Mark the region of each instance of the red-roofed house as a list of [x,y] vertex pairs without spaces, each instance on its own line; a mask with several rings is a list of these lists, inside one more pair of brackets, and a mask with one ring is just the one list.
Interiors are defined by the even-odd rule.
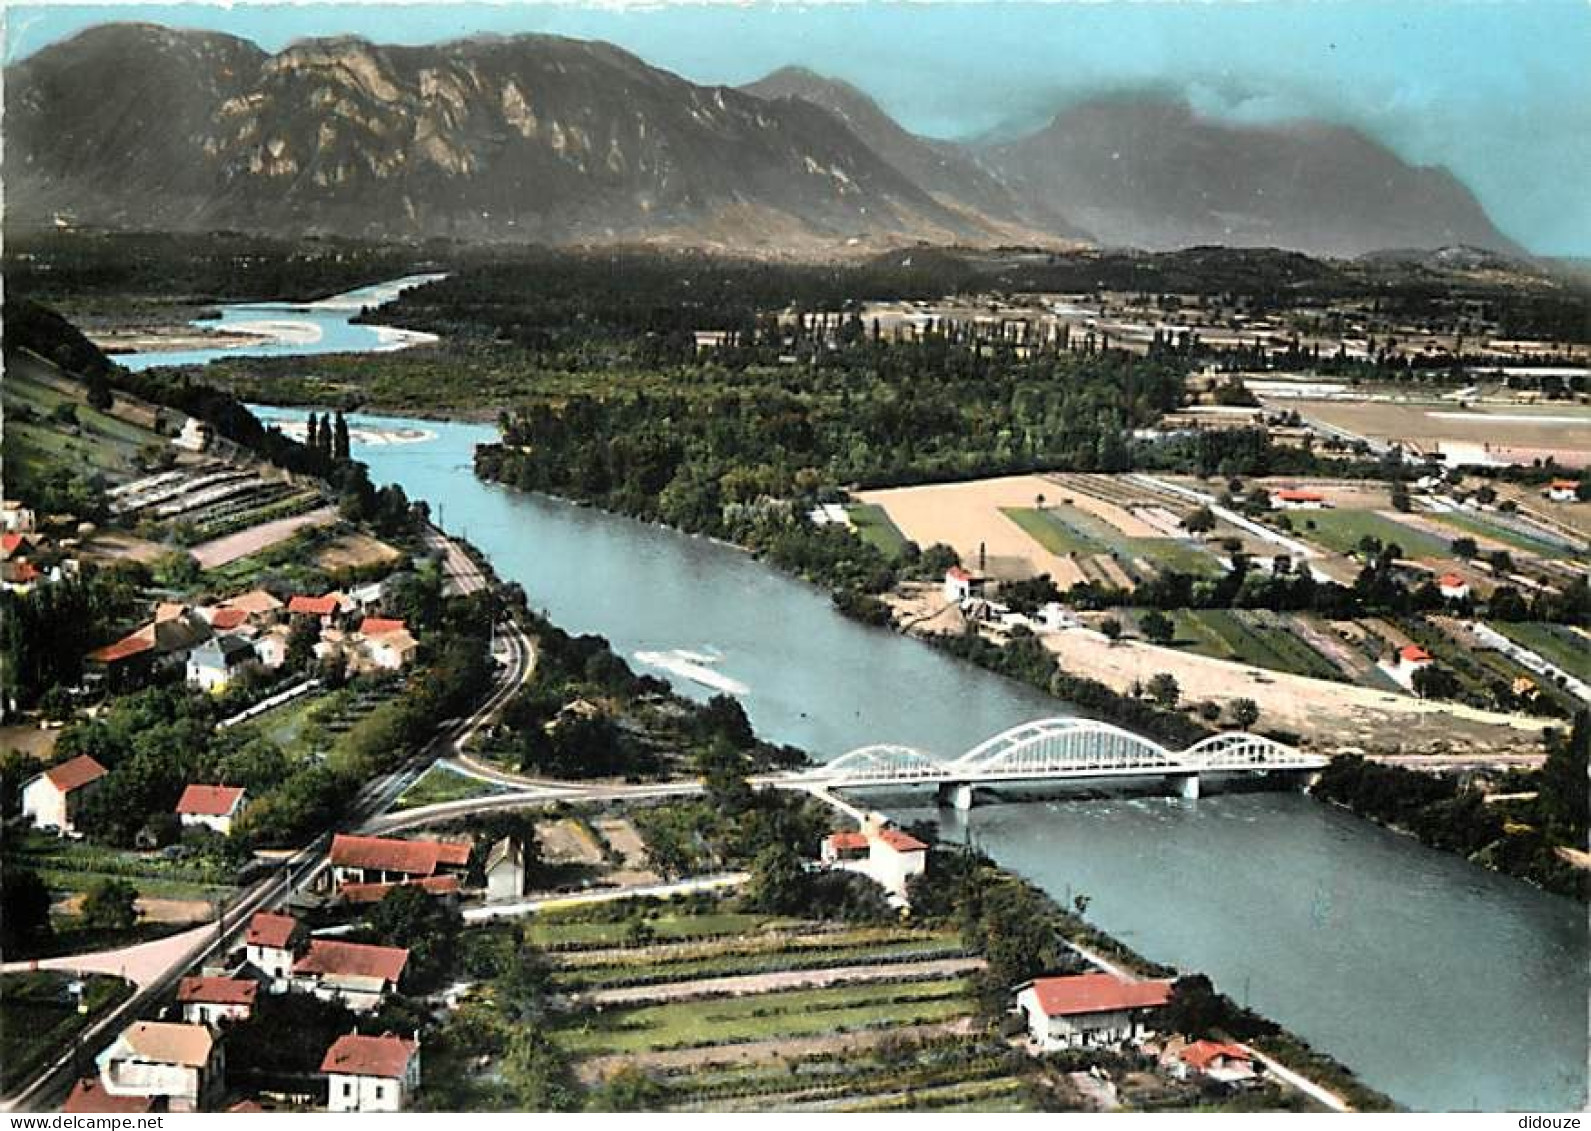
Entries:
[[400,628],[364,638],[362,642],[363,651],[373,665],[381,670],[396,671],[400,670],[411,662],[418,650],[418,642],[406,629]]
[[297,920],[288,915],[263,911],[253,914],[245,938],[245,954],[248,963],[271,979],[271,989],[275,992],[286,991],[303,933]]
[[319,619],[323,627],[334,627],[350,603],[345,596],[340,593],[333,592],[317,597],[302,595],[292,595],[287,607],[288,614],[295,616],[311,616]]
[[333,878],[339,886],[346,883],[366,884],[395,883],[447,873],[461,873],[469,865],[470,845],[463,843],[358,836],[339,834],[334,837],[330,855]]
[[400,1038],[389,1034],[377,1037],[353,1033],[339,1037],[324,1056],[320,1071],[328,1076],[328,1110],[332,1112],[395,1112],[403,1110],[406,1102],[420,1087],[420,1047],[418,1041]]
[[1383,659],[1380,663],[1381,668],[1393,679],[1406,689],[1412,689],[1413,674],[1433,663],[1433,658],[1423,647],[1411,644],[1400,648],[1390,659]]
[[78,1079],[61,1110],[65,1114],[119,1114],[130,1115],[147,1114],[157,1110],[157,1097],[141,1095],[114,1095],[107,1092],[97,1076]]
[[13,532],[0,535],[0,560],[9,560],[14,557],[24,556],[35,548],[30,537],[24,533]]
[[340,1000],[352,1010],[362,1012],[376,1009],[397,985],[407,963],[408,949],[360,944],[323,939],[312,939],[304,955],[295,962],[292,970],[293,980],[298,986],[328,1000]]
[[377,903],[393,890],[400,887],[411,886],[416,887],[428,894],[456,900],[461,888],[459,877],[451,874],[427,877],[399,883],[344,883],[338,890],[338,895],[347,903],[357,905]]
[[55,829],[64,834],[75,833],[74,823],[83,800],[92,788],[108,771],[93,758],[85,754],[54,766],[35,776],[24,785],[22,793],[22,813],[41,829]]
[[1098,971],[1077,975],[1039,978],[1017,989],[1016,1004],[1027,1020],[1031,1041],[1043,1051],[1080,1047],[1118,1046],[1143,1040],[1148,1020],[1170,1000],[1170,981],[1133,981]]
[[898,829],[888,827],[877,815],[870,815],[862,830],[837,832],[824,839],[820,849],[820,860],[826,866],[859,873],[872,879],[885,889],[894,905],[904,907],[908,902],[907,885],[910,877],[926,872],[927,845]]
[[364,617],[360,623],[357,631],[367,638],[395,632],[406,631],[407,627],[405,620],[377,617]]
[[1548,484],[1544,494],[1549,500],[1557,502],[1573,502],[1577,500],[1578,485],[1577,481],[1565,479],[1555,479]]
[[227,606],[209,606],[198,609],[199,614],[211,625],[212,629],[218,632],[232,631],[248,623],[250,616],[246,609]]
[[221,1022],[246,1020],[250,1015],[259,990],[259,983],[253,980],[210,976],[188,976],[180,981],[177,994],[177,1003],[182,1006],[184,1022],[215,1026]]
[[104,679],[110,690],[118,691],[141,683],[153,669],[156,653],[154,633],[148,629],[140,629],[117,641],[87,653],[85,660],[90,674]]
[[206,826],[224,835],[229,834],[234,821],[246,805],[246,793],[243,788],[220,785],[191,784],[186,786],[175,809],[184,827]]
[[984,579],[958,565],[952,567],[946,571],[943,584],[943,595],[946,600],[956,604],[982,593],[985,585]]
[[1470,587],[1466,580],[1453,572],[1441,576],[1437,581],[1437,588],[1443,598],[1449,600],[1462,600],[1470,597]]
[[134,1021],[97,1058],[100,1084],[110,1095],[164,1098],[171,1111],[190,1112],[204,1109],[224,1091],[225,1058],[220,1044],[206,1026],[158,1021]]
[[1249,1050],[1240,1045],[1206,1040],[1200,1040],[1187,1045],[1178,1055],[1178,1075],[1184,1077],[1195,1074],[1204,1076],[1222,1083],[1236,1084],[1255,1079],[1257,1074],[1253,1057]]
[[1324,495],[1315,491],[1296,489],[1281,489],[1271,493],[1272,504],[1277,508],[1291,510],[1313,510],[1324,509],[1329,505]]
[[256,589],[230,598],[221,603],[224,608],[241,610],[251,619],[266,618],[271,614],[283,608],[282,603],[266,590]]

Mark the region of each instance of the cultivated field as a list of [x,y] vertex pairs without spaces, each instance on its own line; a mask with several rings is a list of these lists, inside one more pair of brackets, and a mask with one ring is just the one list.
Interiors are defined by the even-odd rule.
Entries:
[[1273,408],[1298,411],[1304,418],[1367,439],[1408,444],[1423,452],[1447,452],[1457,457],[1471,458],[1491,452],[1503,462],[1528,462],[1552,454],[1561,465],[1579,467],[1591,460],[1591,408],[1566,404],[1462,407],[1449,399],[1420,403],[1359,400],[1290,400],[1274,402]]

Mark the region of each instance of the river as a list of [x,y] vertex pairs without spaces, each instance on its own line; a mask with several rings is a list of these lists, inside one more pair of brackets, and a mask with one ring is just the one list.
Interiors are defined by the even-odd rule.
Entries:
[[[1583,1107],[1587,1071],[1588,931],[1583,907],[1421,846],[1296,794],[1241,794],[1186,801],[1160,798],[1008,804],[942,817],[951,836],[970,835],[1001,863],[1031,878],[1060,899],[1089,894],[1089,918],[1152,959],[1208,973],[1218,985],[1354,1068],[1366,1082],[1414,1109],[1557,1110]],[[901,742],[949,756],[1014,723],[1061,711],[1059,704],[1031,690],[941,655],[923,644],[840,618],[824,594],[723,545],[599,512],[482,483],[471,472],[472,446],[495,435],[487,426],[356,415],[354,453],[368,463],[375,482],[394,482],[431,505],[434,518],[487,553],[501,577],[522,584],[533,603],[570,631],[600,633],[639,668],[669,675],[682,691],[704,697],[712,690],[680,673],[691,663],[734,686],[760,734],[828,758],[868,742]],[[261,409],[265,418],[298,422],[304,413]],[[388,432],[405,433],[405,442],[373,442]],[[665,666],[647,668],[638,652]]]

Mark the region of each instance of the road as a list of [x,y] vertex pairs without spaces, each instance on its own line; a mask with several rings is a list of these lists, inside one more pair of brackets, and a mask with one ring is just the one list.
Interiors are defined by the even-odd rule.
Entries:
[[482,591],[489,587],[490,581],[474,560],[452,540],[434,527],[428,526],[422,534],[422,539],[428,547],[440,553],[443,559],[443,567],[449,584],[443,589],[446,595],[465,595]]

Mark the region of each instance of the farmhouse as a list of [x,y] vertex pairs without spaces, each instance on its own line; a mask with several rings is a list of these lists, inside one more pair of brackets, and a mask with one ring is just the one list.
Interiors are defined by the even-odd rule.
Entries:
[[1575,480],[1555,479],[1550,482],[1544,492],[1545,497],[1554,502],[1576,502],[1579,484]]
[[1414,674],[1433,663],[1433,657],[1423,648],[1417,645],[1410,644],[1399,649],[1390,660],[1382,660],[1380,665],[1387,674],[1406,689],[1412,689]]
[[64,834],[75,833],[74,823],[82,803],[92,788],[108,771],[93,758],[85,754],[50,768],[32,778],[24,785],[22,793],[22,814],[42,829],[54,829]]
[[1442,597],[1447,600],[1464,600],[1470,596],[1470,586],[1460,575],[1448,573],[1441,576],[1437,581],[1437,588]]
[[177,1001],[182,1008],[184,1021],[193,1024],[216,1026],[222,1022],[246,1020],[251,1014],[260,983],[247,979],[207,976],[191,976],[182,978],[178,988]]
[[328,1076],[328,1112],[398,1112],[404,1109],[405,1103],[420,1087],[420,1047],[417,1039],[404,1039],[392,1035],[368,1036],[351,1033],[338,1038],[326,1053],[319,1070]]
[[338,834],[333,840],[330,857],[334,882],[338,885],[397,883],[448,873],[460,874],[468,867],[470,846],[464,843],[359,836]]
[[488,902],[498,902],[520,898],[525,895],[528,887],[528,874],[525,864],[524,846],[517,838],[506,837],[493,844],[487,855],[484,865]]
[[296,986],[327,1000],[340,1000],[355,1012],[366,1012],[377,1008],[396,987],[407,964],[409,953],[408,949],[317,939],[312,939],[304,955],[292,966],[292,977]]
[[207,827],[228,836],[235,820],[247,803],[246,792],[243,788],[220,785],[207,785],[191,784],[186,786],[175,808],[182,827]]
[[822,865],[866,875],[884,888],[895,905],[905,906],[908,900],[907,884],[910,878],[926,872],[927,845],[898,829],[886,827],[878,817],[870,816],[861,831],[841,831],[826,837],[819,850]]
[[317,597],[302,595],[292,595],[287,607],[288,613],[293,616],[313,617],[319,620],[323,628],[335,627],[339,619],[351,606],[352,602],[341,593],[334,592]]
[[983,595],[986,588],[986,579],[979,575],[960,566],[954,566],[946,571],[943,584],[943,594],[946,600],[958,604],[973,597]]
[[338,895],[346,904],[361,905],[378,903],[397,887],[414,887],[428,894],[455,902],[461,890],[459,876],[449,874],[393,883],[346,883],[338,889]]
[[107,1096],[163,1099],[172,1112],[194,1112],[206,1107],[224,1088],[224,1056],[212,1033],[203,1025],[139,1020],[126,1028],[114,1042],[97,1057],[100,1085]]
[[1255,1079],[1257,1074],[1253,1057],[1249,1050],[1240,1045],[1206,1040],[1201,1040],[1189,1044],[1179,1052],[1174,1072],[1184,1078],[1197,1075],[1226,1084],[1238,1084]]
[[1118,1046],[1141,1041],[1148,1031],[1147,1024],[1169,999],[1171,984],[1167,981],[1131,981],[1102,971],[1077,975],[1039,978],[1018,988],[1015,1007],[1025,1016],[1031,1042],[1042,1051],[1082,1047]]

